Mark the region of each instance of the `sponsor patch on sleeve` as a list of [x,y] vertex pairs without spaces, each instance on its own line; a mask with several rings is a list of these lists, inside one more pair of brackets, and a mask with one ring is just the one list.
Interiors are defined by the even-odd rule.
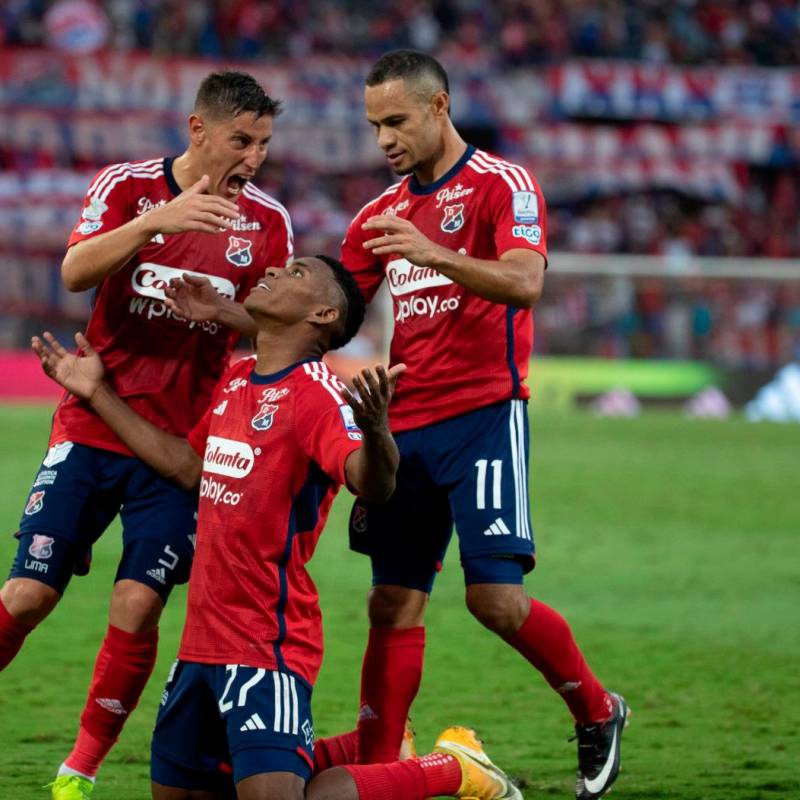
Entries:
[[513,236],[515,237],[524,239],[533,245],[540,245],[542,232],[540,225],[520,225],[522,224],[513,226],[512,231]]
[[513,193],[512,201],[513,205],[513,214],[515,222],[521,223],[527,225],[536,225],[539,221],[538,199],[535,192],[525,191],[519,191]]
[[353,409],[348,405],[344,404],[339,406],[340,413],[342,417],[348,436],[351,440],[360,441],[363,437],[361,432],[354,418]]
[[103,224],[102,220],[86,220],[77,227],[78,232],[85,235],[93,233],[102,228]]

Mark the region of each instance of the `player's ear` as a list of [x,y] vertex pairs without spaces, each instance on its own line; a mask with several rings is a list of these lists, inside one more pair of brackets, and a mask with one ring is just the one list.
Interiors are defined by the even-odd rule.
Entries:
[[196,113],[192,113],[189,117],[188,122],[189,135],[191,143],[197,145],[201,144],[205,137],[206,129],[205,123],[202,117]]
[[317,325],[329,325],[334,323],[339,319],[340,315],[339,309],[333,306],[321,306],[315,308],[307,317],[307,321]]
[[450,99],[448,94],[444,90],[440,90],[435,92],[431,99],[431,104],[432,110],[435,116],[447,116],[449,113]]

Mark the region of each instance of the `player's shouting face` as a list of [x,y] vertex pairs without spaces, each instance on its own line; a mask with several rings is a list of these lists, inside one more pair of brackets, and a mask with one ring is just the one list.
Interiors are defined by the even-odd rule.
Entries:
[[445,92],[426,85],[426,81],[407,82],[401,78],[365,87],[365,105],[366,115],[376,134],[378,144],[385,153],[390,166],[399,175],[406,175],[436,160],[442,145],[442,128],[448,117],[449,99]]
[[210,179],[209,192],[235,201],[248,181],[254,177],[267,156],[268,145],[272,134],[272,116],[267,114],[257,115],[252,112],[243,112],[233,116],[216,117],[211,113],[192,114],[189,121],[192,144],[202,161],[199,167]]

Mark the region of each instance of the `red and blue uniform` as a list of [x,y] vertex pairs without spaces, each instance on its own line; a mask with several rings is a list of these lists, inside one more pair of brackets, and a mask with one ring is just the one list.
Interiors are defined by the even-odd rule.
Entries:
[[342,385],[321,361],[305,361],[272,375],[255,374],[253,357],[235,364],[219,384],[208,411],[187,438],[203,460],[196,548],[178,664],[167,685],[153,740],[153,779],[164,784],[203,788],[213,784],[218,764],[232,760],[235,781],[259,772],[288,770],[309,778],[313,748],[310,696],[321,664],[323,647],[322,624],[316,589],[307,569],[337,491],[345,481],[345,459],[360,446],[362,435],[340,393]]
[[[230,230],[156,235],[119,270],[103,279],[96,289],[86,335],[104,362],[108,383],[136,412],[163,430],[184,437],[204,414],[212,392],[224,370],[238,334],[215,322],[195,323],[179,318],[165,306],[163,290],[171,278],[189,272],[207,277],[221,294],[241,302],[269,265],[283,266],[294,254],[289,216],[280,204],[248,183],[237,201],[241,215]],[[196,493],[181,490],[140,462],[85,402],[65,392],[54,414],[49,450],[34,481],[19,528],[20,547],[10,576],[36,578],[63,592],[75,568],[79,570],[86,552],[119,512],[123,523],[123,554],[117,577],[137,580],[155,589],[165,600],[173,584],[187,581],[195,529]],[[106,233],[174,199],[181,191],[172,172],[172,157],[112,165],[101,170],[90,185],[79,221],[71,235],[69,246]]]
[[[351,542],[354,549],[371,554],[374,581],[429,591],[456,521],[468,582],[489,581],[484,571],[469,572],[469,560],[492,556],[511,556],[529,570],[533,565],[533,544],[527,494],[528,429],[525,403],[530,393],[525,383],[533,341],[533,312],[483,299],[430,267],[412,264],[397,254],[376,255],[362,245],[377,232],[362,230],[362,224],[375,215],[392,215],[411,221],[428,239],[449,249],[479,259],[498,261],[508,250],[532,250],[546,258],[546,207],[540,188],[527,170],[469,146],[460,160],[436,182],[422,186],[411,174],[366,205],[352,222],[342,244],[341,258],[369,300],[385,279],[393,299],[394,325],[390,362],[407,364],[392,401],[389,419],[402,456],[396,492],[385,506],[369,506],[357,500],[351,520]],[[509,571],[498,568],[496,580],[507,583]]]

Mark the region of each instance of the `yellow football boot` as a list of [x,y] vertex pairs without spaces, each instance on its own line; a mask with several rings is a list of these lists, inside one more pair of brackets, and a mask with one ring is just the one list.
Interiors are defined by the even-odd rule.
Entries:
[[465,800],[523,800],[522,794],[503,771],[492,763],[484,751],[482,744],[473,730],[458,726],[453,726],[440,733],[432,752],[447,754],[456,758],[461,766],[462,782],[456,796]]
[[52,793],[52,800],[89,800],[92,791],[94,787],[94,782],[76,775],[61,775],[56,777],[54,781],[45,788],[50,788]]

